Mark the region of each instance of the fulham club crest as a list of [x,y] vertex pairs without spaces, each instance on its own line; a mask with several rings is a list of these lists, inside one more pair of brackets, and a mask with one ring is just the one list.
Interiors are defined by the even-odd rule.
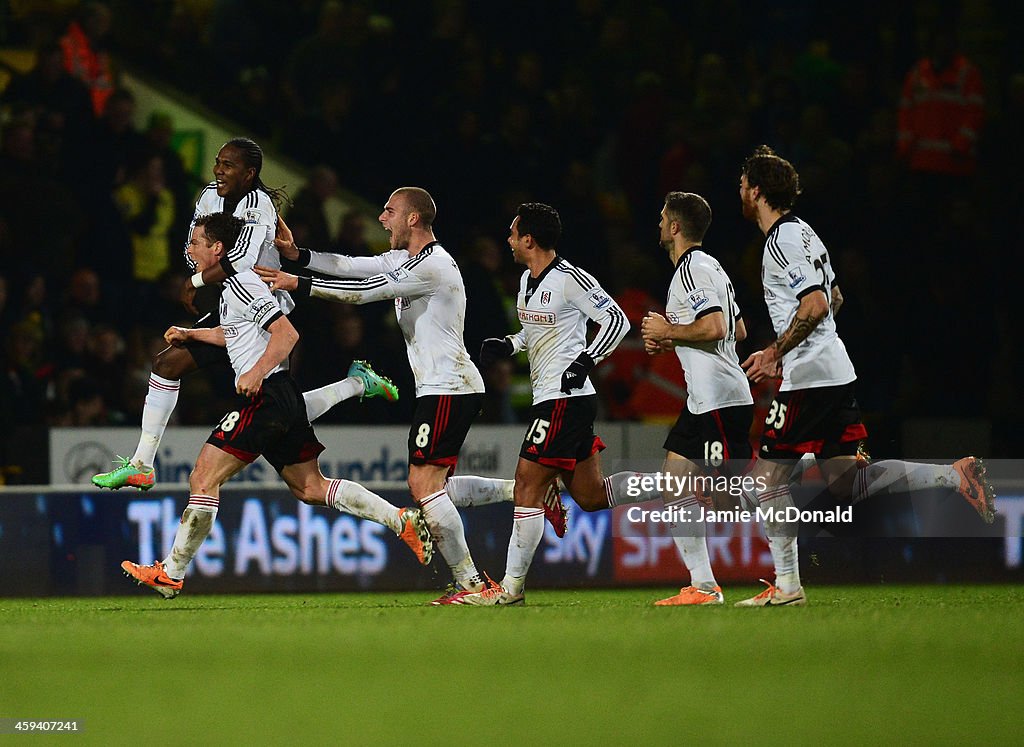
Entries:
[[551,292],[547,290],[543,290],[540,296],[540,305],[545,306],[549,305],[551,298]]

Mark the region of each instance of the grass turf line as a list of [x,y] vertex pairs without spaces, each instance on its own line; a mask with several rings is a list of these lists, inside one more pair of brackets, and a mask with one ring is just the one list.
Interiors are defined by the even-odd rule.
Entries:
[[1017,711],[1024,697],[1024,631],[1020,625],[1024,586],[890,586],[812,588],[809,608],[737,609],[727,606],[759,589],[729,587],[726,607],[653,608],[651,602],[675,590],[529,591],[526,608],[430,608],[422,593],[213,596],[183,596],[167,602],[146,589],[131,597],[0,601],[0,717],[85,719],[85,733],[74,739],[97,744],[145,737],[148,744],[242,741],[259,744],[302,741],[422,743],[610,743],[655,741],[853,743],[884,736],[912,743],[1014,741],[1019,733]]

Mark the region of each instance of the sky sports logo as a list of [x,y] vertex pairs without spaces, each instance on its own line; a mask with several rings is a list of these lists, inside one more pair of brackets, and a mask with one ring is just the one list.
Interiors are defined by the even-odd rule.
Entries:
[[524,324],[532,324],[546,326],[554,326],[556,322],[556,316],[554,312],[542,312],[530,310],[519,307],[517,310],[519,321]]

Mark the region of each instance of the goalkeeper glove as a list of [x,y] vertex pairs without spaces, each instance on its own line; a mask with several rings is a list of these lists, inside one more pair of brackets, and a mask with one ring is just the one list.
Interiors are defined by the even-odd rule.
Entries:
[[482,366],[489,366],[499,359],[512,356],[514,351],[514,347],[512,341],[507,337],[503,338],[488,338],[483,341],[480,352],[480,362]]
[[572,389],[579,389],[583,387],[589,373],[595,365],[594,360],[584,351],[578,356],[574,362],[570,364],[562,375],[561,382],[560,391],[566,394],[570,394]]

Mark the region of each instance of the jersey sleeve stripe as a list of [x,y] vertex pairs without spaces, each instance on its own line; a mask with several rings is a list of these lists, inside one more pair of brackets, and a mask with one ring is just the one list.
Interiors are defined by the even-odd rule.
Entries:
[[278,319],[284,316],[283,312],[278,309],[261,325],[262,329],[269,331],[269,327]]
[[821,291],[828,295],[825,289],[821,284],[810,286],[804,289],[795,296],[799,300],[811,293],[815,291]]
[[231,291],[242,303],[247,304],[254,300],[252,293],[238,280],[236,276],[226,279],[225,284],[226,289]]
[[625,317],[624,313],[616,309],[609,313],[610,321],[598,336],[593,347],[595,359],[606,355],[610,353],[618,343],[620,338],[624,335]]
[[610,353],[617,343],[624,326],[625,320],[625,315],[617,308],[613,308],[609,310],[609,322],[602,327],[592,346],[593,353],[592,356],[596,359]]
[[766,245],[770,256],[783,270],[788,266],[788,262],[784,254],[781,250],[778,244],[777,231],[776,234],[770,239]]
[[679,268],[679,276],[684,292],[689,293],[695,291],[695,285],[689,265],[690,261],[690,254],[684,257],[683,262]]
[[695,320],[699,319],[709,314],[716,312],[723,312],[722,307],[718,306],[714,306],[702,310],[694,316]]
[[252,237],[253,230],[253,226],[245,226],[241,231],[235,245],[228,253],[228,257],[229,261],[233,261],[245,256],[250,241]]
[[406,269],[412,269],[429,257],[432,253],[432,247],[428,247],[415,256],[405,262],[400,266]]
[[565,273],[570,277],[585,291],[593,290],[596,281],[592,281],[586,274],[573,267],[567,263],[563,263],[555,268]]
[[314,278],[312,282],[313,287],[323,288],[323,289],[344,291],[348,290],[353,291],[368,290],[377,288],[387,286],[388,282],[386,277],[382,276],[373,276],[375,277],[357,280],[333,280]]

